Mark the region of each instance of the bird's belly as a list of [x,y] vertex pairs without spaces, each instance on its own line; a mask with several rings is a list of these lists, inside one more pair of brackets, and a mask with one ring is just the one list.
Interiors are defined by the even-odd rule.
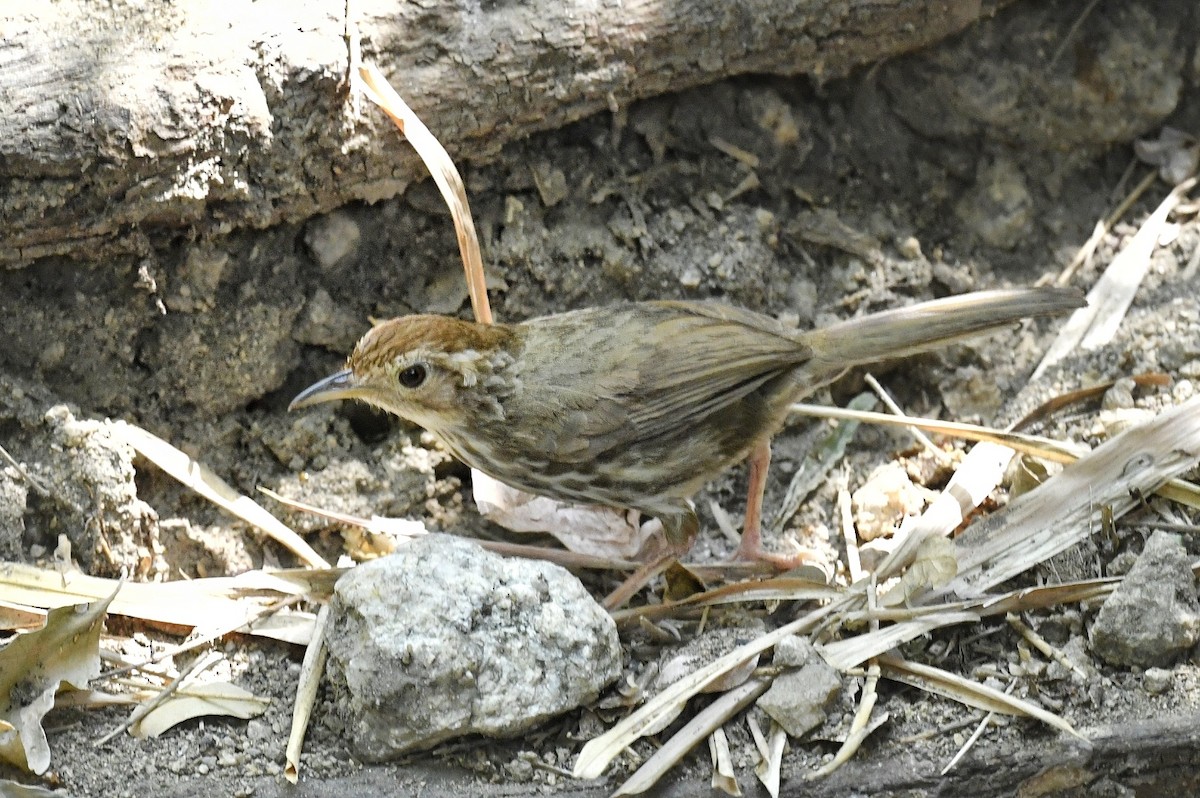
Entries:
[[465,463],[512,487],[565,502],[635,509],[654,516],[660,516],[677,508],[681,500],[690,498],[705,484],[729,467],[744,459],[753,442],[733,451],[720,451],[712,441],[693,441],[687,446],[649,446],[644,443],[627,447],[615,447],[588,461],[572,462],[557,461],[541,456],[486,450],[480,441],[442,432],[439,437],[454,456]]

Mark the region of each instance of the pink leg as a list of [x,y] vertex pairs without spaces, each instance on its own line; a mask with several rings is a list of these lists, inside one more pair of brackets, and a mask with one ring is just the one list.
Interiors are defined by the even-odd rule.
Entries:
[[748,493],[744,524],[740,545],[732,560],[737,561],[760,561],[769,563],[783,570],[788,570],[816,558],[815,553],[807,551],[798,552],[794,554],[771,553],[763,550],[761,539],[762,509],[768,471],[771,458],[770,440],[766,440],[757,445],[752,451],[747,459],[748,469]]

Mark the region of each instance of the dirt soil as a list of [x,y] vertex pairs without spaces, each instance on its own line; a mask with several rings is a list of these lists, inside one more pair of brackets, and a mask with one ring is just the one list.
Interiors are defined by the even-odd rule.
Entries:
[[[465,170],[498,318],[508,320],[627,299],[714,297],[805,325],[983,287],[1029,284],[1057,276],[1102,219],[1150,168],[1136,162],[1131,142],[1168,126],[1200,132],[1200,20],[1190,4],[1104,2],[1073,32],[1084,3],[1022,3],[930,51],[891,61],[835,83],[748,77],[654,99],[507,148],[497,164]],[[153,257],[88,265],[51,260],[1,273],[0,442],[51,492],[44,497],[10,467],[0,473],[0,555],[50,565],[62,533],[85,571],[147,579],[205,576],[293,562],[288,555],[141,461],[95,463],[57,438],[54,406],[65,402],[77,419],[129,419],[182,446],[248,495],[261,486],[339,511],[421,518],[433,529],[467,535],[503,535],[476,516],[466,471],[414,428],[351,405],[288,415],[285,405],[298,390],[338,367],[369,319],[415,312],[469,313],[453,231],[435,187],[426,181],[396,199],[347,207],[308,222],[219,238],[158,242]],[[75,796],[196,795],[604,795],[635,765],[627,756],[605,783],[579,784],[560,774],[602,721],[584,709],[519,742],[465,741],[383,768],[356,763],[327,695],[319,703],[305,749],[303,785],[292,791],[280,777],[301,649],[237,636],[222,642],[237,683],[273,701],[260,719],[195,721],[154,740],[94,741],[123,719],[125,709],[57,711],[48,718],[53,772],[43,783]],[[1044,396],[1150,370],[1170,373],[1174,386],[1133,395],[1139,408],[1184,400],[1200,382],[1200,221],[1182,214],[1171,241],[1157,248],[1149,275],[1116,341],[1103,351],[1075,357],[1014,404],[1056,324],[1044,321],[874,371],[908,413],[1003,425]],[[843,774],[807,785],[800,779],[830,757],[854,710],[852,689],[813,738],[793,742],[785,763],[785,794],[850,795],[872,783],[876,794],[961,794],[1015,763],[1086,763],[1088,754],[1030,720],[992,725],[957,772],[939,781],[938,773],[972,730],[965,708],[898,685],[884,685],[877,712],[889,715]],[[1188,724],[1200,714],[1200,668],[1188,657],[1152,693],[1142,672],[1107,667],[1087,652],[1086,631],[1096,606],[1059,608],[1030,619],[1049,639],[1089,663],[1089,684],[1027,667],[1014,692],[1044,703],[1099,740],[1128,723]],[[1008,625],[997,619],[918,642],[905,653],[1002,686],[1031,655]],[[1121,572],[1148,534],[1134,522],[1029,578],[1046,580]],[[694,558],[719,558],[731,550],[708,509],[713,500],[737,519],[744,506],[745,475],[738,469],[697,497],[705,527]],[[819,491],[782,535],[838,555],[836,478]],[[845,479],[853,491],[876,466],[913,447],[903,433],[865,427],[848,451]],[[1072,283],[1087,289],[1169,187],[1160,181],[1105,238]],[[778,438],[766,507],[777,507],[807,443],[803,423]],[[342,549],[342,535],[325,522],[270,505],[332,560]],[[689,756],[663,795],[707,791],[707,756]],[[1131,785],[1094,772],[1049,794],[1131,795]],[[757,795],[747,726],[731,722],[729,730],[743,789]],[[1093,408],[1044,432],[1096,442],[1103,433]],[[628,631],[628,672],[636,677],[659,652],[643,634]],[[826,399],[842,403],[863,386],[860,372],[841,380]],[[614,580],[592,574],[584,582],[600,596]],[[116,636],[135,633],[125,622],[109,622]]]

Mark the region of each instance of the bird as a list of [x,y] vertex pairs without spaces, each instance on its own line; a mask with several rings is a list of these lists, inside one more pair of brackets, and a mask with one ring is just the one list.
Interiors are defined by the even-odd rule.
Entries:
[[[700,527],[691,499],[707,482],[741,461],[751,460],[751,503],[761,504],[770,439],[784,423],[791,404],[833,381],[853,366],[913,355],[1032,317],[1068,312],[1085,304],[1081,291],[1067,288],[1039,287],[978,291],[879,312],[813,329],[791,329],[770,316],[710,300],[671,300],[631,302],[573,310],[513,323],[483,324],[443,315],[414,314],[379,322],[360,339],[342,369],[308,387],[291,401],[289,411],[339,399],[358,399],[426,429],[458,460],[512,487],[565,502],[637,510],[662,522],[666,553],[679,557],[690,549]],[[760,546],[758,507],[749,509],[737,559],[771,558]]]

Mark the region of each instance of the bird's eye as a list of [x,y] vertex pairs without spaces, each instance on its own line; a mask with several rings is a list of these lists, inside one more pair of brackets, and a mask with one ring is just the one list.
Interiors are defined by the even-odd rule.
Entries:
[[414,364],[403,369],[398,375],[398,381],[404,388],[414,389],[420,386],[427,378],[427,367],[423,364]]

